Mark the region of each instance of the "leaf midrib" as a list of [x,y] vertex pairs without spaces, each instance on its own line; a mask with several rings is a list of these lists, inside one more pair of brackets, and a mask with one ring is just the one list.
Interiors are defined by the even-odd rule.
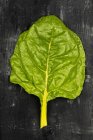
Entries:
[[49,64],[49,56],[51,45],[52,40],[51,38],[48,48],[48,52],[46,64],[45,79],[45,85],[44,94],[44,98],[47,98],[48,94],[47,87],[48,89],[47,85],[48,87],[48,76]]
[[49,64],[48,66],[49,60],[49,54],[51,46],[51,41],[50,41],[49,45],[48,49],[49,47],[48,52],[47,60],[46,69],[46,76],[45,83],[45,87],[47,90],[48,78],[48,68]]

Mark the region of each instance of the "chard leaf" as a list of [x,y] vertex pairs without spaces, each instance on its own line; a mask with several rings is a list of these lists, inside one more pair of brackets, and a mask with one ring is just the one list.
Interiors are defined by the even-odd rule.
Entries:
[[52,16],[46,16],[41,18],[37,21],[26,31],[21,34],[20,35],[17,42],[13,55],[12,55],[10,60],[12,71],[11,69],[10,81],[15,84],[18,84],[24,88],[27,93],[36,95],[40,99],[41,105],[41,128],[47,125],[47,116],[46,118],[47,110],[47,102],[56,98],[57,97],[62,97],[70,99],[73,99],[80,95],[80,94],[82,90],[85,77],[85,55],[83,47],[80,39],[76,34],[66,27],[62,21],[55,16],[51,15]]

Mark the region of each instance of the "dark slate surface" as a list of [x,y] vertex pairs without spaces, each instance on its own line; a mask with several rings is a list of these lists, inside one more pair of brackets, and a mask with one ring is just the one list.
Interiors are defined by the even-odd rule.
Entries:
[[[0,140],[52,140],[50,139],[57,140],[93,140],[93,0],[34,0],[0,0]],[[67,26],[79,35],[83,43],[85,49],[86,55],[86,78],[83,90],[81,96],[73,101],[65,99],[59,98],[49,102],[48,105],[48,127],[44,128],[40,130],[39,128],[40,110],[40,103],[38,98],[32,95],[28,95],[20,86],[12,84],[9,81],[10,70],[9,59],[14,50],[15,44],[19,34],[29,28],[30,25],[40,17],[44,15],[49,15],[53,14],[61,18]]]

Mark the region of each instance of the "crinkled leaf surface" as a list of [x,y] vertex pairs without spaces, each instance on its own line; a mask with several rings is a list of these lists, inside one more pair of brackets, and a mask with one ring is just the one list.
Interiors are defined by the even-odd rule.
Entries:
[[55,16],[51,15],[52,16],[46,16],[41,18],[36,22],[26,31],[21,34],[18,39],[13,55],[12,55],[10,60],[12,69],[11,71],[10,80],[13,83],[18,84],[24,88],[29,94],[33,94],[39,97],[41,102],[42,102],[45,89],[47,92],[47,101],[51,100],[57,97],[63,97],[71,99],[73,99],[80,95],[81,91],[82,90],[85,76],[85,55],[83,47],[81,42],[78,36],[64,25],[62,21]]

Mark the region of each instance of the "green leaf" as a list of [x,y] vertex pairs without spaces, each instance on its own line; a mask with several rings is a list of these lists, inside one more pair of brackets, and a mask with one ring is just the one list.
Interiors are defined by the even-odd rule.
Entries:
[[[85,77],[85,55],[83,47],[81,42],[79,38],[76,34],[66,27],[62,21],[55,16],[51,15],[52,16],[46,16],[41,18],[32,25],[28,30],[24,32],[20,35],[18,40],[13,54],[10,59],[11,65],[12,71],[11,69],[10,81],[13,83],[18,84],[24,88],[26,92],[30,93],[28,94],[33,94],[39,97],[41,104],[41,122],[43,117],[45,115],[44,119],[48,119],[46,117],[46,111],[45,107],[47,107],[47,102],[56,98],[57,97],[62,97],[66,98],[73,99],[80,95],[80,94],[82,90]],[[45,124],[41,124],[41,128],[42,127],[48,124],[46,120]]]

